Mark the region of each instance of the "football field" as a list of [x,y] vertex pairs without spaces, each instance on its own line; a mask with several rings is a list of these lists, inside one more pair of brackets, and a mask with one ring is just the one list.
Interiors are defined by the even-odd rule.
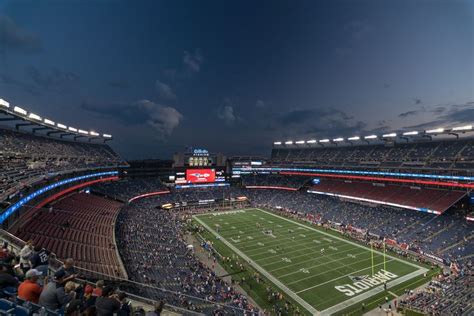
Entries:
[[246,209],[240,210],[202,214],[193,217],[217,238],[287,295],[300,304],[311,315],[328,315],[342,310],[383,291],[383,283],[386,282],[389,288],[416,277],[427,271],[425,268],[404,260],[384,254],[343,238],[330,232],[259,209]]

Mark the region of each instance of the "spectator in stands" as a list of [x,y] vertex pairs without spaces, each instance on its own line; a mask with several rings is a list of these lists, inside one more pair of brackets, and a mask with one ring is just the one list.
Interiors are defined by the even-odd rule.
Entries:
[[64,284],[75,279],[77,275],[74,266],[74,260],[71,258],[67,258],[64,262],[63,266],[57,271],[64,271],[64,275],[65,275],[63,282]]
[[15,258],[15,254],[11,251],[8,248],[8,242],[4,242],[0,251],[0,262],[5,263],[9,265],[11,265],[12,262]]
[[154,308],[154,310],[146,313],[146,316],[160,316],[162,312],[164,305],[163,301],[159,301],[158,303],[155,303]]
[[131,302],[127,300],[125,292],[120,292],[118,295],[118,300],[120,301],[121,305],[120,309],[118,313],[118,316],[127,316],[131,314]]
[[45,249],[46,248],[41,248],[40,246],[36,246],[33,254],[30,259],[31,267],[34,269],[36,269],[42,273],[42,275],[46,276],[48,272],[49,256],[50,252]]
[[41,272],[35,269],[31,269],[25,273],[26,280],[19,285],[18,292],[18,297],[26,301],[32,302],[36,304],[39,302],[39,298],[42,291],[42,289],[38,283],[38,279],[42,274]]
[[104,288],[104,281],[102,280],[100,280],[96,282],[96,286],[93,291],[93,295],[96,297],[98,297],[102,296],[103,286]]
[[23,273],[25,273],[29,270],[31,266],[30,261],[31,255],[32,257],[34,247],[33,246],[33,241],[29,240],[21,250],[20,253],[20,268],[22,269]]
[[18,281],[13,275],[9,273],[10,266],[6,264],[2,263],[1,265],[0,263],[0,297],[4,297],[9,295],[5,293],[16,293],[16,292],[18,285]]
[[39,300],[39,304],[49,309],[54,310],[62,309],[71,299],[70,295],[66,294],[65,287],[64,287],[66,275],[64,269],[60,269],[55,273],[53,281],[49,282],[43,290],[40,296]]
[[97,298],[95,304],[97,316],[110,316],[119,311],[121,307],[121,304],[115,291],[114,287],[109,285],[104,287],[103,291],[102,296]]
[[95,307],[96,297],[97,296],[93,295],[94,288],[90,285],[89,284],[85,286],[84,291],[84,296],[83,300],[82,313],[86,315],[93,314],[95,315]]

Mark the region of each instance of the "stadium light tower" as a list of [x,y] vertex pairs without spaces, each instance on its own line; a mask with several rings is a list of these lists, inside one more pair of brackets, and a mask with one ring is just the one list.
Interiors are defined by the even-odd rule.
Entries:
[[352,142],[356,141],[359,141],[360,139],[360,137],[358,136],[352,136],[354,137],[349,137],[348,140],[351,145],[355,144]]
[[317,142],[317,140],[314,139],[306,141],[307,144],[316,144]]
[[464,125],[466,126],[461,126],[452,128],[449,133],[451,135],[453,135],[457,137],[455,138],[459,138],[459,133],[465,133],[473,130],[473,125]]
[[15,106],[13,110],[15,112],[23,115],[27,115],[27,111],[20,107],[16,106]]
[[303,140],[298,140],[300,141],[296,141],[295,144],[302,145],[300,144],[305,144],[305,141]]
[[10,108],[10,106],[9,102],[8,102],[5,100],[0,98],[0,107]]
[[397,134],[395,133],[390,133],[386,134],[383,134],[382,137],[385,138],[392,138],[397,137]]
[[426,130],[425,133],[430,134],[437,134],[442,133],[444,132],[444,128],[438,128],[436,129]]
[[285,141],[285,145],[292,145],[293,143],[293,141],[289,140],[290,141]]
[[44,121],[44,123],[48,125],[55,126],[55,122],[51,120],[45,118]]
[[28,118],[39,121],[42,121],[42,118],[38,115],[34,113],[30,113],[28,116]]
[[276,145],[280,145],[283,143],[281,141],[277,141],[272,144]]
[[452,131],[463,131],[461,132],[473,130],[473,125],[467,125],[465,126],[461,126],[452,128]]

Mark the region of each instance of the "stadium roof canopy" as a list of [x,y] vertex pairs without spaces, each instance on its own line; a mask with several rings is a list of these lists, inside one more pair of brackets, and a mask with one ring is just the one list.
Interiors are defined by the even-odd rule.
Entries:
[[95,131],[90,131],[69,126],[62,124],[28,111],[21,107],[12,105],[8,102],[0,98],[0,122],[5,122],[9,121],[14,123],[16,129],[19,130],[23,127],[31,127],[31,131],[34,135],[39,131],[45,131],[47,136],[59,136],[59,138],[66,138],[74,140],[87,140],[91,142],[95,140],[105,142],[113,139],[112,135],[108,134],[101,134]]

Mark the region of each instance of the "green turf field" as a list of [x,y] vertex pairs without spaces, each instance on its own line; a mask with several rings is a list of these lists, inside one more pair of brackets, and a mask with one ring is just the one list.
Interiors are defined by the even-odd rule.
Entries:
[[377,252],[372,253],[370,249],[323,230],[258,209],[246,209],[244,210],[211,213],[194,216],[195,219],[229,248],[252,266],[311,314],[330,314],[335,313],[377,294],[383,291],[383,281],[387,282],[389,288],[423,274],[427,269],[387,254],[384,261],[384,253]]

